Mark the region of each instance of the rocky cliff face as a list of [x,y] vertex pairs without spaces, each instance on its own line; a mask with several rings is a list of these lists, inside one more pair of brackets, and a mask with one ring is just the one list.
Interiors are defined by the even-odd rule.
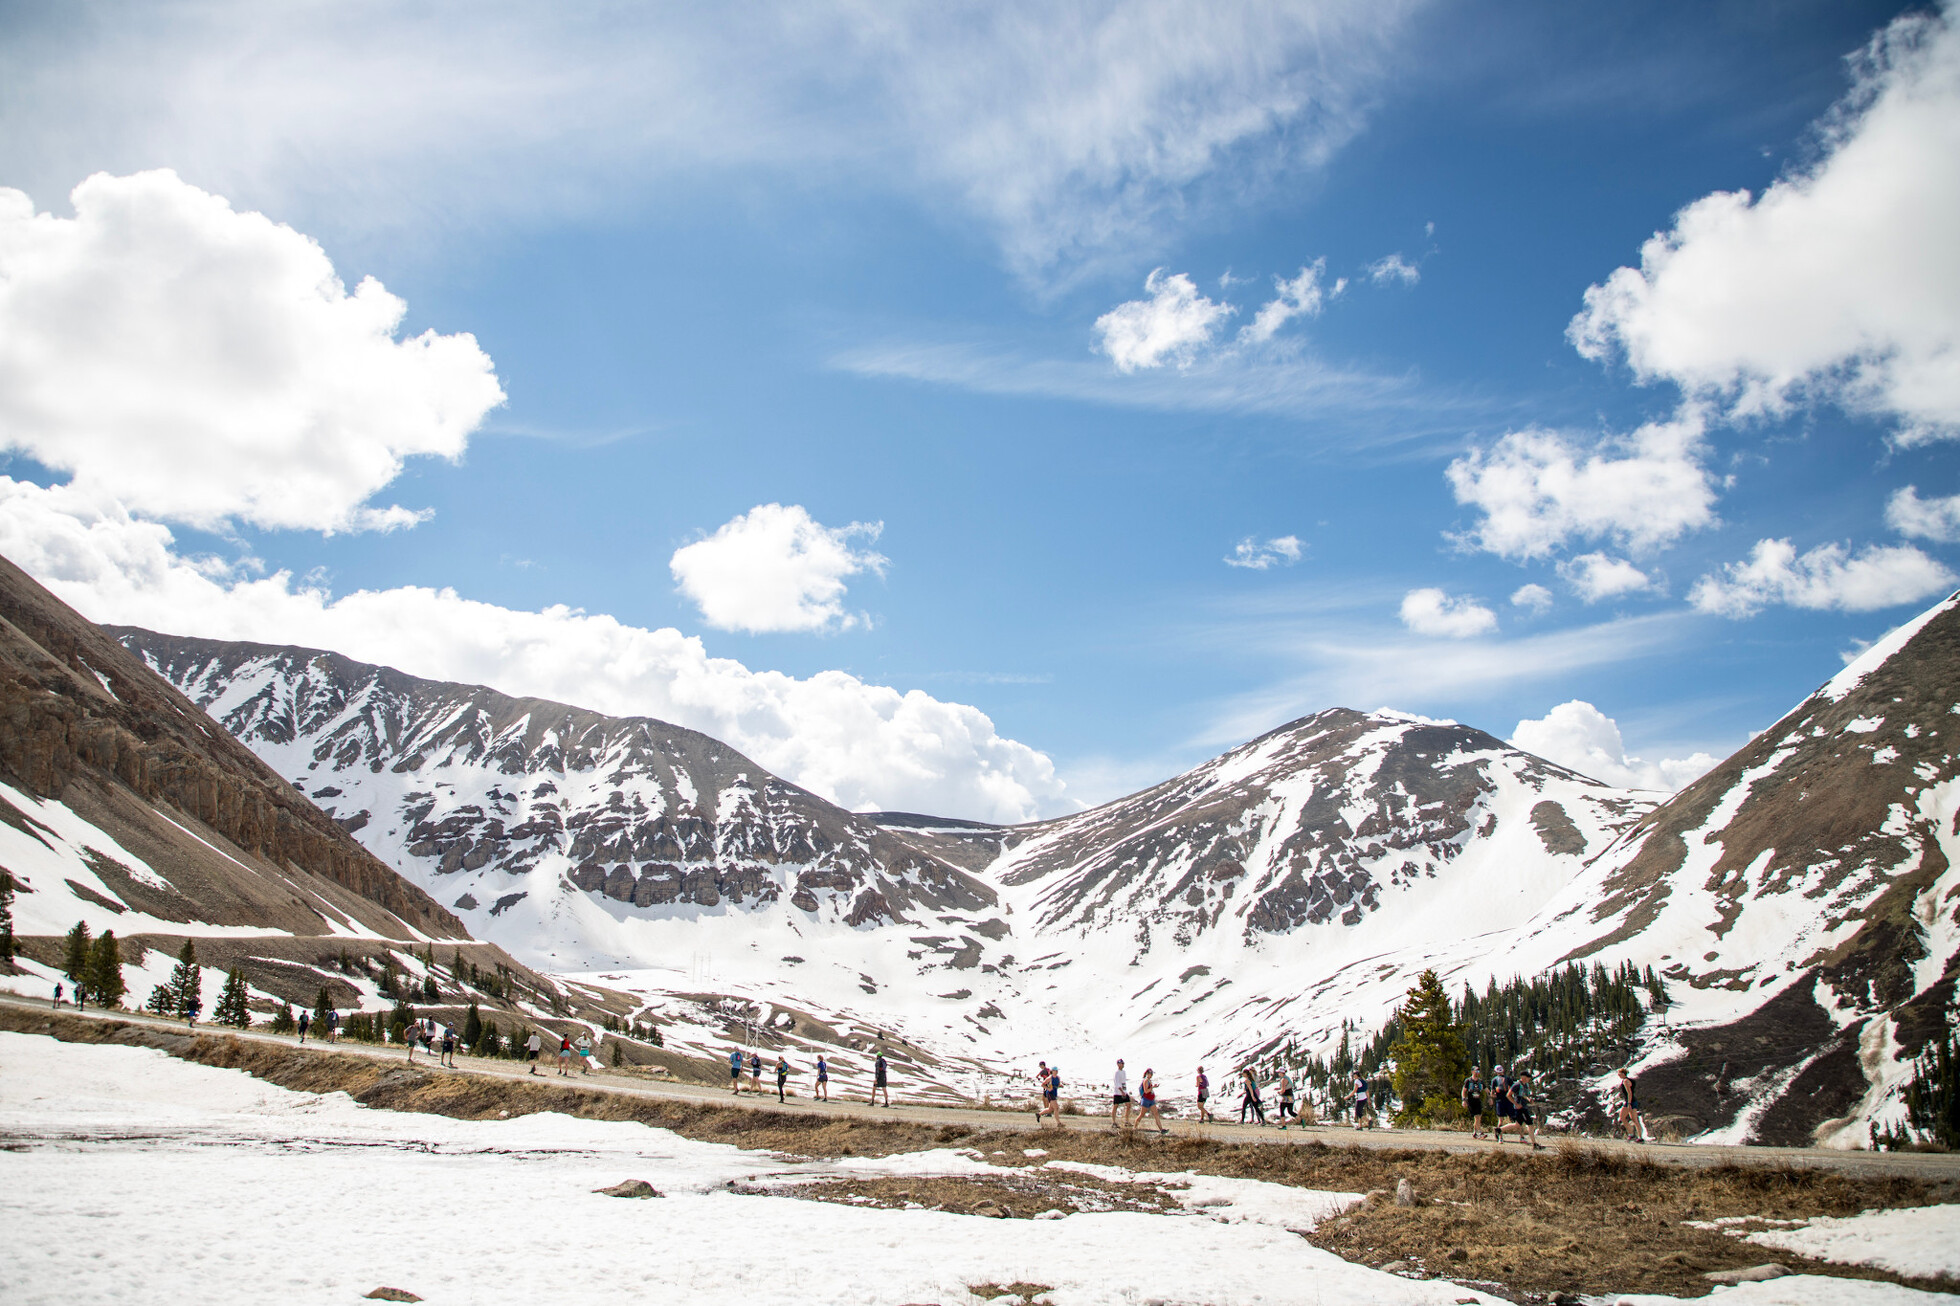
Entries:
[[778,778],[715,739],[650,718],[617,718],[543,700],[511,698],[488,688],[431,681],[319,651],[181,638],[119,628],[121,641],[330,812],[347,831],[483,925],[529,898],[532,911],[567,885],[614,912],[655,917],[779,909],[850,927],[915,923],[937,913],[982,922],[992,918],[995,890],[959,867]]
[[[329,919],[354,920],[386,937],[468,938],[460,921],[368,852],[221,728],[109,637],[4,559],[0,559],[0,777],[26,796],[60,802],[144,853],[163,878],[102,865],[121,890],[163,920],[259,925],[294,933],[330,934]],[[344,889],[331,905],[283,880],[288,871]],[[9,823],[26,830],[23,814],[9,805]]]

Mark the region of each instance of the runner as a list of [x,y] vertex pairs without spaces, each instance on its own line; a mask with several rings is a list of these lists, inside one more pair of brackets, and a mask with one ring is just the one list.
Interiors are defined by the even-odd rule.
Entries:
[[[419,1040],[419,1028],[412,1024],[403,1026],[402,1036],[406,1049],[408,1063],[412,1065],[417,1044]],[[302,1012],[302,1017],[308,1013]]]
[[874,1080],[870,1102],[875,1106],[879,1094],[883,1092],[885,1099],[884,1105],[889,1108],[890,1104],[887,1061],[882,1049],[877,1054],[874,1064]]
[[1614,1089],[1619,1102],[1619,1122],[1629,1141],[1642,1142],[1646,1140],[1646,1130],[1640,1114],[1637,1092],[1637,1081],[1630,1077],[1626,1067],[1618,1070],[1618,1082]]
[[1295,1095],[1295,1086],[1288,1073],[1282,1068],[1280,1079],[1278,1120],[1280,1130],[1286,1130],[1289,1116],[1298,1120],[1297,1114],[1294,1109]]
[[1049,1075],[1049,1068],[1045,1060],[1039,1062],[1038,1069],[1034,1076],[1037,1094],[1032,1111],[1038,1123],[1045,1111],[1045,1098]]
[[1511,1081],[1508,1093],[1512,1108],[1512,1125],[1534,1150],[1545,1150],[1536,1138],[1536,1125],[1529,1095],[1529,1073],[1521,1069]]
[[529,1075],[539,1075],[537,1064],[541,1051],[541,1038],[539,1032],[534,1028],[530,1033],[525,1045],[529,1064]]
[[1059,1094],[1062,1083],[1058,1067],[1048,1067],[1043,1063],[1045,1077],[1042,1081],[1042,1103],[1036,1114],[1038,1127],[1042,1115],[1046,1114],[1053,1118],[1058,1128],[1065,1128],[1059,1114]]
[[816,1075],[815,1098],[828,1102],[828,1067],[825,1059],[820,1053],[816,1062]]
[[454,1053],[456,1045],[456,1032],[452,1026],[446,1023],[442,1031],[440,1064],[454,1069]]
[[1157,1100],[1153,1069],[1147,1067],[1138,1086],[1139,1109],[1137,1116],[1137,1124],[1140,1129],[1145,1119],[1154,1120],[1157,1132],[1162,1135],[1168,1132],[1162,1124],[1160,1110]]
[[[1370,1096],[1368,1083],[1365,1077],[1357,1073],[1354,1079],[1352,1089],[1352,1098],[1355,1128],[1375,1128],[1376,1118],[1370,1103]],[[1361,1122],[1365,1114],[1369,1124],[1364,1126]]]
[[781,1102],[786,1100],[786,1084],[789,1073],[789,1065],[785,1056],[780,1054],[775,1068],[776,1084],[779,1100]]
[[1509,1080],[1506,1075],[1504,1066],[1500,1064],[1494,1067],[1490,1083],[1490,1096],[1495,1119],[1489,1135],[1500,1145],[1504,1142],[1505,1123],[1511,1118],[1512,1107],[1509,1092]]
[[57,1008],[61,1005],[64,995],[64,988],[61,982],[57,982],[53,992],[52,1007]]
[[330,1008],[328,1014],[328,1029],[330,1042],[337,1044],[341,1025],[341,1018],[337,1008]]
[[762,1091],[761,1082],[762,1063],[758,1052],[751,1051],[749,1062],[750,1092],[758,1097]]
[[589,1032],[582,1032],[575,1046],[579,1066],[582,1074],[589,1075],[591,1071],[592,1061],[592,1042]]
[[1479,1139],[1483,1138],[1483,1116],[1485,1087],[1480,1068],[1472,1066],[1469,1078],[1464,1081],[1461,1090],[1461,1098],[1463,1106],[1472,1123],[1472,1137]]
[[731,1084],[731,1092],[739,1097],[741,1090],[741,1079],[743,1058],[741,1050],[737,1047],[731,1050],[729,1061]]
[[1196,1074],[1196,1089],[1199,1119],[1200,1123],[1210,1123],[1213,1118],[1208,1108],[1210,1082],[1202,1066],[1198,1066]]
[[1242,1072],[1242,1098],[1239,1123],[1246,1123],[1247,1112],[1250,1111],[1258,1124],[1264,1125],[1266,1121],[1258,1080],[1252,1067],[1246,1067]]
[[1118,1058],[1112,1080],[1112,1105],[1110,1123],[1112,1128],[1118,1127],[1118,1118],[1119,1111],[1123,1115],[1122,1128],[1128,1128],[1131,1124],[1131,1108],[1132,1100],[1128,1092],[1128,1086],[1124,1059]]
[[569,1068],[573,1052],[573,1047],[569,1035],[561,1034],[561,1040],[558,1052],[558,1074],[565,1077],[569,1077]]
[[310,1013],[301,1009],[298,1018],[297,1026],[298,1032],[298,1041],[300,1045],[304,1046],[310,1023]]
[[201,999],[194,993],[185,1004],[185,1013],[187,1028],[194,1029],[197,1018],[201,1010]]

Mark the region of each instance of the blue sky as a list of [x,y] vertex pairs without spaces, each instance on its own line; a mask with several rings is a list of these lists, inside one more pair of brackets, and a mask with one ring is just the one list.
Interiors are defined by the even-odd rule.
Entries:
[[[683,720],[840,801],[1002,818],[1059,812],[1152,782],[1291,717],[1332,705],[1399,708],[1473,723],[1620,782],[1677,783],[1771,722],[1867,642],[1955,584],[1960,276],[1954,265],[1957,44],[1951,12],[1887,4],[1160,5],[758,7],[738,21],[624,6],[556,25],[512,7],[0,7],[0,183],[27,194],[0,226],[0,442],[0,547],[97,619],[333,647],[419,671]],[[296,307],[309,237],[350,294],[368,276],[403,303],[398,328],[341,298]],[[1269,332],[1253,324],[1274,300],[1296,309]],[[68,190],[106,172],[92,209]]]

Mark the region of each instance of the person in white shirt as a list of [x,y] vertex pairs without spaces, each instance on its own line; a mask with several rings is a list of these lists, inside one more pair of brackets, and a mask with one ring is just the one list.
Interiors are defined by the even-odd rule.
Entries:
[[1119,1058],[1112,1079],[1112,1101],[1111,1126],[1117,1128],[1119,1111],[1123,1117],[1121,1123],[1122,1127],[1127,1128],[1131,1125],[1132,1100],[1128,1092],[1128,1082],[1123,1060]]

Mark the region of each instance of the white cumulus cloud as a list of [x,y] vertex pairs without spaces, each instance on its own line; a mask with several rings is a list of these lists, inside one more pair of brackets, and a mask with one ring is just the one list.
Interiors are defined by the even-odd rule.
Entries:
[[1261,541],[1254,537],[1246,537],[1235,546],[1233,554],[1222,560],[1230,567],[1263,570],[1282,565],[1290,565],[1299,561],[1304,554],[1304,546],[1296,536],[1288,535]]
[[1484,518],[1459,538],[1464,543],[1515,561],[1546,557],[1573,540],[1613,541],[1635,552],[1657,548],[1715,521],[1716,484],[1701,462],[1703,422],[1698,414],[1688,409],[1669,421],[1644,424],[1630,435],[1588,449],[1564,434],[1535,428],[1508,433],[1487,449],[1475,449],[1450,463],[1446,473],[1458,502],[1481,511]]
[[1542,613],[1550,609],[1554,603],[1554,596],[1551,590],[1537,583],[1528,583],[1515,590],[1509,600],[1512,605],[1536,613]]
[[1098,350],[1107,355],[1121,372],[1152,368],[1171,362],[1181,367],[1189,366],[1201,349],[1210,343],[1217,325],[1235,310],[1202,295],[1187,274],[1165,275],[1160,267],[1149,274],[1144,285],[1148,298],[1124,302],[1098,318],[1094,325]]
[[1654,587],[1653,578],[1630,562],[1598,552],[1593,552],[1559,563],[1558,573],[1582,600],[1588,604],[1625,594],[1648,590]]
[[94,175],[72,191],[74,218],[37,213],[27,194],[0,188],[0,443],[72,476],[77,491],[118,501],[134,513],[210,529],[235,521],[266,527],[340,531],[403,526],[421,518],[407,508],[367,506],[413,456],[458,457],[483,416],[505,399],[488,358],[469,334],[397,336],[406,305],[370,277],[348,293],[321,247],[308,237],[189,185],[167,170],[124,177]]
[[868,571],[882,575],[889,560],[877,553],[855,547],[853,540],[876,541],[883,524],[854,522],[840,528],[823,527],[801,506],[770,503],[731,519],[710,535],[674,552],[669,565],[682,593],[694,602],[710,627],[754,633],[846,629],[865,620],[843,608],[849,577]]
[[671,628],[647,629],[560,606],[524,612],[468,599],[449,589],[409,587],[334,595],[282,572],[258,578],[176,555],[168,529],[91,501],[69,487],[42,488],[0,476],[0,551],[90,618],[190,635],[321,647],[423,676],[488,685],[511,694],[544,697],[614,714],[655,716],[723,739],[770,771],[847,807],[916,810],[1007,822],[1071,809],[1048,757],[997,732],[987,715],[973,707],[867,682],[837,670],[798,678],[707,655],[701,641]]
[[1742,192],[1710,194],[1690,205],[1642,247],[1640,268],[1623,267],[1589,290],[1568,335],[1583,354],[1600,360],[1620,351],[1640,378],[1673,380],[1690,393],[1722,398],[1739,413],[1779,412],[1806,395],[1833,399],[1851,408],[1891,415],[1901,423],[1901,442],[1960,435],[1960,219],[1960,25],[1950,4],[1939,12],[1908,14],[1881,31],[1858,61],[1855,89],[1821,127],[1826,148],[1817,163],[1774,183],[1758,198]]
[[1886,521],[1893,529],[1910,538],[1919,538],[1948,543],[1960,541],[1960,495],[1921,499],[1915,486],[1908,485],[1892,495],[1887,504]]
[[1400,604],[1400,618],[1407,628],[1420,635],[1461,639],[1489,633],[1498,627],[1495,613],[1468,597],[1452,597],[1442,589],[1430,587],[1410,590]]
[[1369,279],[1379,286],[1393,282],[1406,286],[1416,285],[1420,278],[1420,271],[1417,266],[1409,262],[1399,252],[1390,254],[1368,265],[1366,270]]
[[1746,561],[1728,564],[1719,572],[1702,576],[1688,595],[1691,603],[1702,611],[1735,618],[1748,617],[1772,603],[1817,610],[1872,611],[1916,601],[1953,588],[1959,580],[1949,568],[1912,546],[1869,546],[1855,553],[1834,541],[1799,554],[1788,539],[1759,540]]
[[1554,707],[1544,718],[1519,721],[1510,742],[1518,748],[1618,787],[1675,792],[1711,769],[1718,759],[1699,751],[1689,757],[1648,762],[1627,756],[1618,724],[1589,702],[1574,700]]
[[1275,278],[1276,296],[1258,309],[1253,320],[1240,331],[1240,340],[1250,344],[1264,343],[1269,340],[1289,321],[1296,317],[1311,317],[1319,314],[1327,294],[1321,283],[1326,261],[1321,259],[1304,268],[1293,279]]

